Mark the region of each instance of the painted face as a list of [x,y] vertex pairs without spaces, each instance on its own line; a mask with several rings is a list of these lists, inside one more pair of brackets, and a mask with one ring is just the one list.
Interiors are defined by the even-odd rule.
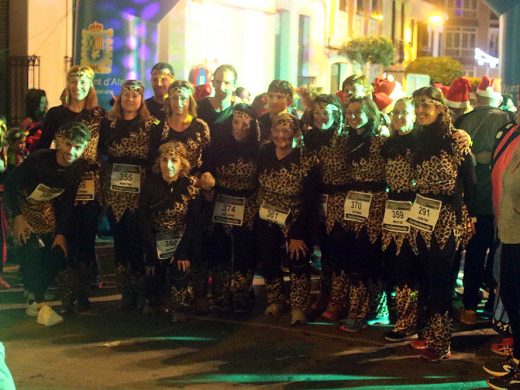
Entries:
[[170,108],[172,115],[181,116],[187,116],[189,111],[190,103],[190,90],[183,88],[181,89],[176,89],[172,91],[169,97]]
[[42,96],[40,100],[40,103],[38,108],[39,110],[39,112],[45,113],[47,109],[47,103],[48,105],[47,98],[44,96]]
[[251,116],[243,112],[237,111],[233,114],[232,125],[232,135],[236,141],[240,142],[246,139],[248,135],[252,118]]
[[68,81],[68,88],[70,96],[73,101],[77,101],[79,102],[85,100],[88,95],[90,89],[92,85],[91,80],[87,76],[83,74],[79,74],[78,76],[74,77],[70,77]]
[[322,130],[328,130],[334,123],[334,113],[339,109],[335,105],[331,104],[320,103],[315,106],[313,111],[314,125],[318,128]]
[[362,127],[368,123],[368,118],[367,114],[363,111],[361,103],[357,102],[352,102],[354,103],[349,104],[346,111],[346,115],[349,126],[356,130]]
[[280,92],[268,92],[268,106],[270,114],[276,115],[282,112],[288,108],[292,103],[292,99],[288,98],[288,96]]
[[123,111],[128,114],[137,114],[138,111],[142,104],[142,100],[143,98],[141,94],[136,91],[125,88],[124,87],[121,96],[121,107]]
[[169,154],[163,154],[160,158],[160,168],[162,177],[165,181],[170,182],[174,180],[179,174],[181,170],[181,166],[182,166],[180,158],[177,156],[173,156]]
[[405,134],[410,132],[413,128],[415,117],[413,106],[404,102],[405,101],[400,100],[395,104],[394,109],[390,112],[391,122],[391,128],[399,133]]
[[233,72],[228,70],[223,71],[218,71],[214,76],[212,83],[215,90],[215,95],[218,99],[223,100],[227,98],[230,98],[233,93],[235,89],[235,78]]
[[168,88],[174,80],[174,76],[170,73],[169,69],[157,69],[152,71],[151,78],[151,84],[154,92],[154,96],[158,99],[163,99],[166,95],[168,91]]
[[60,142],[58,147],[57,154],[57,160],[59,165],[66,167],[71,165],[80,158],[84,151],[86,146],[88,142],[78,143],[68,139],[64,139],[63,142]]
[[437,119],[440,112],[436,104],[432,100],[428,99],[421,99],[414,102],[415,109],[415,113],[417,120],[418,124],[422,126],[427,126],[435,123]]
[[295,135],[294,131],[292,128],[292,124],[288,121],[279,121],[271,130],[271,134],[273,142],[277,148],[283,149],[288,147],[292,147],[293,139]]

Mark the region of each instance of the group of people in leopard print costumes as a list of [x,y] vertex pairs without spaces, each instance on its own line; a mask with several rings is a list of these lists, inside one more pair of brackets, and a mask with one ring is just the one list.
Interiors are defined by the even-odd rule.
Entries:
[[[138,80],[125,81],[111,111],[106,113],[96,105],[92,70],[87,67],[72,67],[67,76],[68,103],[49,111],[42,139],[60,145],[58,127],[72,120],[85,124],[92,133],[83,153],[86,166],[74,200],[65,236],[70,247],[67,260],[56,275],[65,314],[89,308],[86,268],[93,262],[96,227],[101,210],[107,214],[113,233],[117,279],[124,308],[140,308],[146,313],[168,311],[174,321],[186,320],[185,312],[191,309],[243,313],[251,308],[252,276],[257,269],[265,278],[267,293],[266,315],[277,316],[290,308],[292,325],[304,324],[318,315],[329,321],[339,321],[341,331],[356,332],[366,328],[373,313],[387,311],[386,295],[396,289],[398,318],[395,328],[384,336],[391,341],[409,340],[421,335],[422,356],[431,361],[450,357],[450,295],[448,278],[455,251],[471,237],[470,200],[475,180],[467,136],[454,129],[441,93],[431,86],[416,91],[411,99],[400,99],[391,114],[391,137],[381,135],[381,114],[371,97],[354,91],[343,104],[335,95],[320,95],[314,98],[310,125],[302,135],[298,119],[289,113],[293,90],[288,82],[275,80],[268,90],[270,111],[259,126],[255,111],[246,104],[229,102],[229,83],[236,84],[236,71],[228,64],[215,71],[217,93],[205,103],[205,110],[231,113],[211,126],[198,117],[193,86],[167,72],[170,81],[162,110],[151,116],[144,99],[144,87]],[[322,252],[321,294],[317,302],[311,304],[310,257]],[[282,269],[287,264],[291,280],[286,292]]]

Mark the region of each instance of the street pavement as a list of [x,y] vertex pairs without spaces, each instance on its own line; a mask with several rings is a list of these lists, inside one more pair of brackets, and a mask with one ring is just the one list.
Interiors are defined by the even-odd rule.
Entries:
[[[364,389],[475,389],[486,388],[482,362],[493,357],[488,347],[497,337],[484,323],[474,328],[462,328],[456,324],[452,359],[438,363],[425,363],[407,343],[394,344],[385,342],[381,334],[391,327],[375,326],[356,334],[345,334],[338,331],[336,325],[318,322],[301,327],[290,327],[288,313],[279,318],[266,318],[261,311],[265,292],[260,284],[255,290],[259,298],[256,311],[246,318],[194,316],[186,323],[174,324],[163,316],[144,316],[137,310],[125,311],[118,309],[119,294],[109,285],[95,291],[91,311],[66,317],[64,322],[52,327],[45,327],[36,323],[34,318],[26,316],[22,287],[0,291],[0,340],[5,343],[7,359],[18,389],[37,390],[122,389],[166,389],[170,388],[193,389],[335,389],[345,388]],[[8,267],[6,277],[16,283],[16,267]]]

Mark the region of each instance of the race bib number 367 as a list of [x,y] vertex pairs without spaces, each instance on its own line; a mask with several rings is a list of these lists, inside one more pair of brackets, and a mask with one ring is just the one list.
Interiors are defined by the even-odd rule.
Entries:
[[140,166],[136,165],[124,164],[113,164],[112,170],[111,177],[110,187],[112,191],[116,191],[136,193],[140,193],[141,174],[141,170]]
[[261,219],[266,221],[275,223],[279,225],[285,225],[287,218],[290,213],[290,209],[281,207],[274,205],[268,203],[264,201],[260,208],[259,215]]

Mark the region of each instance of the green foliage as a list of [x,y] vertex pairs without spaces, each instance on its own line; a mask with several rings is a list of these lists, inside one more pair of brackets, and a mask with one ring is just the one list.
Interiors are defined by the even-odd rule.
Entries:
[[374,36],[370,37],[361,37],[353,39],[345,44],[341,48],[340,53],[346,56],[351,61],[363,65],[367,63],[378,64],[383,65],[385,68],[393,63],[396,53],[396,49],[390,39],[383,36]]
[[425,56],[418,58],[407,66],[406,73],[426,74],[430,76],[432,83],[437,82],[449,86],[454,79],[463,75],[464,74],[462,64],[458,61],[450,57],[437,57]]

